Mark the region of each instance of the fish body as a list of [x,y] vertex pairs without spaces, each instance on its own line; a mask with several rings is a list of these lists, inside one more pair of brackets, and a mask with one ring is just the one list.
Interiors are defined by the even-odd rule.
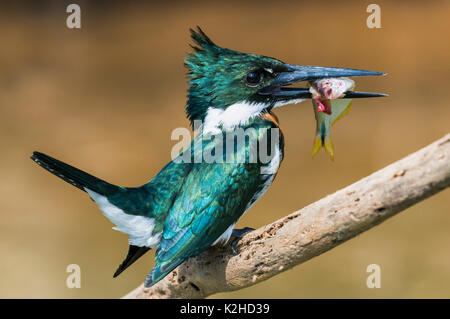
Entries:
[[342,99],[343,94],[355,87],[354,81],[348,78],[328,78],[324,79],[320,79],[310,83],[310,91],[312,95],[312,100],[316,123],[316,130],[313,147],[312,156],[314,156],[323,146],[332,160],[334,160],[334,150],[330,130],[331,126],[348,113],[351,107],[352,99]]

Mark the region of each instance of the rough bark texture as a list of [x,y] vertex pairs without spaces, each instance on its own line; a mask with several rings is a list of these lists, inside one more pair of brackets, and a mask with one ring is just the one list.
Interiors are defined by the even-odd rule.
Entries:
[[229,245],[223,248],[212,248],[194,258],[189,259],[156,285],[148,289],[140,286],[123,298],[203,298],[215,293],[236,290],[256,284],[317,256],[369,229],[420,201],[450,186],[450,133],[443,138],[349,186],[281,219],[245,235],[237,245],[238,255],[232,255]]

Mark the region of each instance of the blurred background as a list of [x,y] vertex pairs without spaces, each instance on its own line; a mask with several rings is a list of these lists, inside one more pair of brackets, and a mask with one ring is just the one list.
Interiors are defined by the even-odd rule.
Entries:
[[[0,12],[0,209],[0,298],[119,298],[140,284],[153,265],[153,253],[149,253],[115,280],[111,276],[127,252],[127,236],[111,229],[112,225],[84,193],[44,171],[29,159],[33,150],[45,152],[110,182],[126,186],[138,186],[150,180],[170,158],[172,129],[189,126],[184,114],[187,88],[183,58],[190,50],[189,28],[198,25],[219,45],[241,51],[273,56],[289,63],[366,69],[387,72],[389,76],[357,79],[357,90],[390,93],[388,98],[355,100],[350,114],[332,128],[336,159],[333,163],[323,150],[312,160],[311,155],[315,126],[311,102],[276,109],[286,139],[285,158],[275,183],[237,226],[258,227],[276,220],[417,150],[449,132],[450,116],[449,1],[377,1],[381,8],[381,29],[368,29],[366,25],[368,1],[300,1],[146,2],[76,1],[81,7],[82,29],[67,29],[66,24],[68,1],[2,2]],[[212,298],[450,298],[450,192],[445,190],[331,251],[258,285],[235,292],[216,295]],[[81,289],[67,289],[66,266],[77,263],[81,268]],[[368,289],[366,267],[374,263],[381,266],[381,289]]]

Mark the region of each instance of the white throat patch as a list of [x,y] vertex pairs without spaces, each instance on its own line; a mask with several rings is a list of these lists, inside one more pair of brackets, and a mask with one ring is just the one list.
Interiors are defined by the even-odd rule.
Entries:
[[[244,102],[239,102],[232,105],[223,110],[218,108],[208,108],[206,116],[204,121],[202,130],[203,134],[217,134],[224,130],[230,130],[236,127],[247,124],[249,120],[261,114],[262,111],[270,105],[263,103],[251,103],[243,101]],[[294,99],[292,100],[276,102],[273,107],[274,108],[289,104],[296,104],[305,100],[303,99]]]
[[217,134],[224,130],[230,130],[238,126],[245,125],[251,119],[261,114],[261,113],[268,105],[264,103],[260,103],[238,102],[228,107],[224,110],[210,107],[207,111],[203,126],[203,134],[209,133],[213,134]]

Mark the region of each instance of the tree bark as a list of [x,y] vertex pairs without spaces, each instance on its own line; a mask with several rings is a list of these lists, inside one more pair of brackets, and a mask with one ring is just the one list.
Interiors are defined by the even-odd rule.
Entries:
[[123,298],[203,298],[215,293],[231,291],[244,288],[261,282],[321,254],[371,228],[411,206],[449,187],[450,183],[450,134],[447,135],[422,149],[368,176],[349,186],[281,219],[245,235],[237,244],[238,255],[233,255],[229,246],[223,247],[213,247],[196,257],[189,259],[153,287],[145,289],[142,284]]

